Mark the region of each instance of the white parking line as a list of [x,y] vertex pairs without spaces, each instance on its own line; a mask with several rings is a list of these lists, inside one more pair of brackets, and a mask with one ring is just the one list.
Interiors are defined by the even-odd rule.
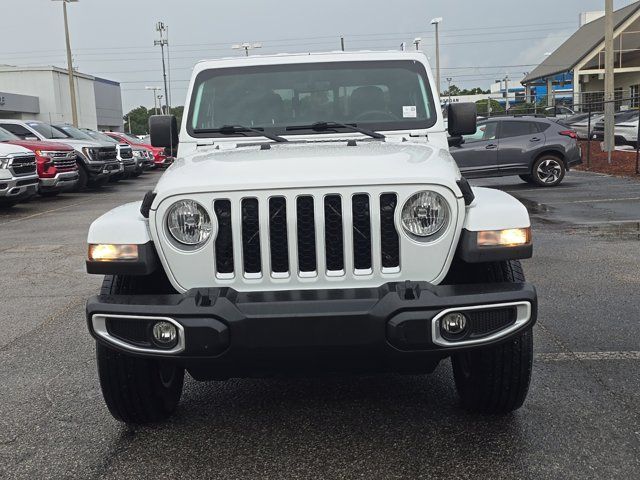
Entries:
[[640,360],[640,351],[605,351],[603,352],[568,352],[546,353],[539,353],[535,355],[535,360],[546,362],[569,361],[580,360],[591,361],[614,360]]

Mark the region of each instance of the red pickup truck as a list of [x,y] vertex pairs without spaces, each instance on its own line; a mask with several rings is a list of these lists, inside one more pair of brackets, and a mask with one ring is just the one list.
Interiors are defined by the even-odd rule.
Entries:
[[155,147],[148,143],[144,142],[134,135],[120,132],[102,132],[119,141],[135,147],[143,147],[152,151],[154,156],[154,163],[156,168],[166,168],[173,162],[173,158],[166,155],[165,149],[161,147]]
[[73,147],[64,144],[34,140],[24,140],[0,127],[0,142],[16,145],[29,149],[35,153],[37,171],[39,179],[38,192],[43,196],[54,196],[63,191],[71,190],[76,186],[79,177],[76,154]]

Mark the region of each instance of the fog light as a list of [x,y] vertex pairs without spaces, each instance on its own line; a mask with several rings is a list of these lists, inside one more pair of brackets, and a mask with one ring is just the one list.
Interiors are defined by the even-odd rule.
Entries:
[[159,321],[153,325],[152,333],[154,341],[159,346],[163,348],[170,348],[174,346],[177,342],[177,337],[178,333],[176,327],[171,323],[164,321]]
[[525,245],[531,242],[531,231],[530,226],[526,228],[518,228],[502,230],[488,231],[479,231],[478,233],[477,240],[478,246],[514,246]]
[[132,244],[90,244],[89,247],[88,256],[89,260],[101,262],[118,261],[138,261],[138,245]]
[[457,312],[453,312],[445,315],[441,320],[441,327],[446,334],[454,335],[458,335],[462,334],[466,330],[467,324],[467,320],[465,315],[461,313]]

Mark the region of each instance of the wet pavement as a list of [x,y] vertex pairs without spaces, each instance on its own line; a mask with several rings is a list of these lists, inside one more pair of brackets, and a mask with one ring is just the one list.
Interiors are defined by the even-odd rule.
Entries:
[[140,199],[159,177],[154,173],[95,192],[67,195],[52,200],[37,200],[0,213],[0,251],[2,255],[0,335],[0,479],[118,478],[325,479],[503,478],[558,479],[585,478],[636,479],[640,468],[640,325],[637,305],[640,291],[640,182],[572,171],[559,188],[539,190],[512,177],[473,182],[501,188],[520,198],[532,212],[535,244],[535,258],[523,262],[529,280],[537,286],[540,298],[539,322],[535,328],[536,359],[530,394],[523,408],[508,417],[471,415],[458,408],[450,365],[444,361],[431,376],[390,375],[315,379],[275,379],[198,383],[188,378],[178,412],[167,424],[130,429],[112,419],[104,406],[96,376],[93,343],[85,328],[84,300],[99,288],[100,279],[84,274],[85,238],[89,224],[100,214],[121,203]]

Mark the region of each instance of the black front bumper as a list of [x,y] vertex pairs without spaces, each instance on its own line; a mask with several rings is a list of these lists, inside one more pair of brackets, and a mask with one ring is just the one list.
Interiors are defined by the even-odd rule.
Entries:
[[[185,294],[159,295],[103,295],[91,297],[87,304],[87,317],[89,329],[98,342],[133,355],[155,358],[170,358],[184,365],[197,378],[221,378],[314,370],[325,371],[406,371],[429,371],[440,359],[459,351],[495,344],[511,338],[536,323],[537,299],[534,287],[528,284],[503,284],[435,286],[425,282],[387,283],[379,288],[261,292],[240,292],[227,288],[194,289]],[[469,334],[459,340],[459,344],[442,345],[440,334],[434,330],[435,318],[445,310],[473,307],[478,314],[469,316]],[[184,346],[178,353],[167,353],[152,345],[150,333],[155,318],[170,318],[182,329]],[[500,310],[496,305],[511,305],[520,302],[528,306],[528,319],[507,325],[503,322],[500,330],[485,336],[474,334],[473,322],[483,322],[485,334],[487,325],[497,326],[491,312]],[[110,314],[119,319],[120,330],[114,332],[104,328],[96,332],[97,318],[111,323]],[[149,342],[132,342],[127,333],[128,322],[123,334],[122,321],[131,322],[131,331],[149,335]],[[502,314],[510,307],[502,307]]]

